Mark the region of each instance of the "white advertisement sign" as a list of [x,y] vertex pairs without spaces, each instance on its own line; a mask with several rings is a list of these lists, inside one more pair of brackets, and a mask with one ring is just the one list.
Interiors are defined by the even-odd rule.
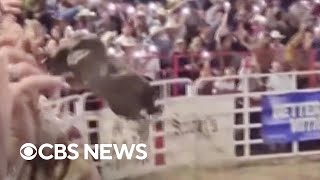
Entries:
[[224,97],[185,97],[181,99],[174,99],[166,103],[165,112],[163,116],[165,123],[166,156],[168,165],[182,165],[205,166],[207,165],[212,166],[216,164],[220,165],[225,162],[234,160],[233,132],[234,114],[231,113],[235,105],[234,98]]

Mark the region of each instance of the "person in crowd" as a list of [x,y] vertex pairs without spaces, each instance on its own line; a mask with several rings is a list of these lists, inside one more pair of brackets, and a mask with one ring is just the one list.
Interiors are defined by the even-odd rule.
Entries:
[[191,43],[189,47],[190,58],[191,64],[186,67],[190,72],[190,77],[193,81],[194,80],[198,77],[199,77],[200,70],[200,66],[202,62],[202,56],[209,54],[209,52],[203,50],[202,43],[200,38],[194,38]]
[[[0,126],[1,130],[0,147],[0,151],[3,156],[0,166],[0,179],[15,177],[19,174],[21,176],[27,177],[31,175],[28,171],[19,171],[23,161],[19,155],[19,150],[21,145],[27,142],[37,144],[43,140],[48,139],[54,140],[55,136],[49,133],[38,136],[41,132],[46,131],[39,113],[39,99],[40,95],[44,95],[50,98],[58,91],[65,88],[69,88],[69,85],[65,82],[63,78],[49,75],[37,65],[36,56],[32,53],[37,53],[37,49],[44,45],[41,41],[41,34],[37,28],[37,23],[29,22],[22,27],[11,19],[4,18],[3,22],[0,24],[1,30],[1,40],[8,43],[2,43],[0,47],[1,78],[0,82],[2,87],[0,94],[3,104],[0,111]],[[86,166],[86,170],[81,173],[73,171],[67,173],[69,177],[73,177],[77,174],[78,178],[94,179],[99,180],[98,172],[90,161],[83,161],[79,160],[70,164],[70,167],[79,166],[76,169]],[[59,176],[59,174],[51,174],[58,167],[49,167],[48,164],[41,167],[37,173],[43,172],[47,176]],[[11,34],[15,32],[24,32],[20,34]],[[61,133],[59,136],[64,137]],[[4,25],[8,28],[3,28]]]
[[134,57],[137,44],[137,43],[135,39],[136,38],[130,37],[121,36],[120,38],[116,40],[116,44],[119,45],[123,53],[121,53],[122,55],[121,61],[122,59],[129,67],[131,66],[133,67],[135,62],[134,61]]
[[88,29],[89,31],[93,31],[94,29],[93,19],[97,16],[96,12],[90,10],[90,9],[85,8],[83,9],[82,9],[77,13],[75,17],[76,23],[75,28],[78,29]]
[[189,71],[188,66],[190,66],[190,60],[188,54],[186,42],[184,39],[178,39],[175,41],[175,45],[172,56],[173,56],[173,64],[172,64],[174,69],[180,69],[178,70],[180,71],[176,72],[178,77],[189,77]]
[[216,93],[231,93],[236,92],[236,82],[234,78],[229,78],[227,77],[232,76],[236,75],[236,74],[235,70],[231,67],[227,67],[229,68],[226,68],[223,75],[224,75],[224,77],[228,78],[228,79],[216,81],[214,84],[214,89]]
[[[240,79],[238,90],[242,92],[245,91],[252,92],[261,90],[264,86],[261,79],[257,77],[247,78],[247,82],[245,82],[245,79]],[[256,59],[255,60],[254,56],[248,56],[244,58],[241,63],[241,66],[238,73],[240,75],[250,74],[259,73],[259,66]],[[248,89],[247,89],[244,87],[248,87]],[[244,84],[247,83],[247,86]]]
[[312,45],[313,37],[313,33],[312,29],[305,24],[302,24],[299,30],[290,40],[287,44],[286,46],[285,53],[285,57],[287,61],[290,65],[292,69],[297,70],[306,70],[309,68],[310,62],[310,55],[309,57],[311,47]]
[[146,13],[143,11],[138,11],[133,21],[134,25],[133,25],[137,35],[137,37],[142,43],[145,40],[148,35],[148,27]]
[[0,7],[0,11],[3,15],[4,13],[8,14],[12,14],[17,15],[22,13],[22,9],[23,3],[21,0],[3,0],[2,2],[1,0]]
[[63,32],[62,31],[59,27],[59,26],[55,25],[57,26],[54,26],[51,30],[49,35],[48,35],[49,37],[47,41],[46,47],[45,47],[47,52],[50,54],[53,54],[55,50],[56,49],[58,48],[60,40],[61,40],[63,36]]
[[274,61],[280,62],[284,63],[285,61],[284,53],[285,47],[285,46],[282,42],[284,38],[285,40],[285,36],[280,33],[280,32],[276,30],[272,30],[270,33],[271,43],[270,41],[270,46],[272,50],[273,50],[276,55],[275,57],[274,55]]
[[168,68],[171,64],[170,54],[172,49],[173,49],[174,44],[170,38],[166,30],[162,27],[158,25],[157,25],[150,28],[150,37],[153,44],[157,47],[159,52],[159,56],[161,60],[161,68],[164,69]]
[[[319,63],[314,64],[313,60],[319,56],[312,57],[312,49],[319,50],[319,15],[320,3],[316,1],[296,0],[247,0],[199,0],[195,1],[183,0],[147,0],[131,1],[71,0],[0,0],[0,56],[6,61],[1,61],[0,82],[3,88],[0,94],[3,102],[7,102],[8,106],[0,108],[1,121],[0,128],[4,129],[0,137],[0,153],[6,154],[6,161],[0,161],[0,179],[4,179],[7,172],[7,166],[11,167],[18,160],[9,153],[25,140],[34,141],[34,130],[37,126],[33,123],[28,124],[18,114],[26,115],[28,121],[35,122],[34,109],[37,98],[45,92],[45,95],[51,94],[50,89],[63,88],[65,82],[59,78],[47,75],[43,62],[49,55],[54,53],[59,46],[70,42],[70,38],[92,33],[102,39],[106,47],[107,54],[114,56],[116,61],[126,60],[126,65],[144,75],[150,80],[158,80],[159,78],[188,77],[196,81],[200,78],[216,76],[227,76],[237,72],[237,74],[269,73],[273,74],[267,81],[267,89],[272,90],[286,90],[292,88],[289,84],[282,86],[284,78],[289,81],[289,77],[280,78],[279,73],[285,71],[300,71],[319,68]],[[265,86],[260,78],[250,78],[248,84],[250,92],[260,90]],[[204,83],[200,88],[200,94],[212,94],[213,83]],[[234,82],[215,84],[223,91],[233,89]],[[308,87],[308,78],[299,77],[297,87]],[[7,142],[8,133],[11,129],[15,140],[11,144]],[[245,90],[244,83],[241,79],[238,90]],[[178,55],[180,60],[177,67],[173,64],[174,60]],[[27,124],[24,130],[16,121],[22,125]],[[23,112],[12,114],[8,111]],[[29,93],[30,88],[37,93]],[[13,92],[9,96],[4,92]],[[10,123],[2,120],[7,118]]]
[[293,87],[295,86],[295,82],[293,85],[294,80],[293,77],[286,74],[278,74],[284,72],[284,68],[280,62],[276,61],[272,62],[272,63],[270,72],[272,73],[268,79],[267,82],[267,90],[276,91],[286,91],[293,90],[297,87]]
[[208,78],[213,77],[213,72],[211,70],[210,61],[204,61],[201,66],[200,75],[198,79],[194,82],[197,84],[198,92],[198,94],[205,95],[211,95],[214,87],[212,82],[211,81],[207,82],[209,81],[200,82],[199,80],[202,78]]
[[157,79],[158,76],[161,69],[160,68],[160,61],[157,55],[157,50],[155,46],[153,45],[151,45],[146,47],[142,47],[139,49],[137,49],[133,55],[134,56],[133,59],[134,63],[133,68],[137,73],[143,75],[146,79],[151,81]]

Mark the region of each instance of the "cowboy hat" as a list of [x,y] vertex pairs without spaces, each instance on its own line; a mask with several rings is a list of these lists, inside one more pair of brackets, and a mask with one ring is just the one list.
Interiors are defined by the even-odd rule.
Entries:
[[164,28],[158,25],[154,26],[153,25],[150,29],[150,36],[152,37],[164,31]]
[[172,13],[184,6],[187,2],[192,1],[190,0],[168,0],[168,7],[167,5],[168,9],[168,12],[171,13]]
[[175,42],[175,44],[180,44],[185,42],[185,40],[181,38],[178,38]]
[[72,39],[73,38],[79,39],[85,37],[90,37],[97,36],[96,34],[92,33],[87,29],[82,29],[78,30],[75,30],[72,35]]
[[132,47],[136,46],[136,42],[135,38],[131,37],[123,36],[123,35],[119,37],[118,37],[115,42],[117,43],[115,44],[117,44],[124,47]]
[[164,29],[174,29],[179,28],[179,24],[178,23],[173,20],[175,19],[169,18],[166,23]]
[[286,37],[280,33],[280,32],[276,30],[272,30],[270,33],[270,37],[274,39],[283,39]]
[[76,18],[85,17],[95,17],[96,15],[96,13],[86,8],[82,9],[80,11],[76,16]]
[[71,7],[73,8],[69,8],[55,12],[52,16],[53,19],[57,21],[63,21],[72,22],[77,14],[78,14],[80,10],[79,7]]
[[145,17],[146,15],[147,14],[143,11],[140,10],[136,12],[136,16],[139,17]]
[[169,13],[168,12],[166,9],[162,8],[158,8],[156,11],[157,15],[161,16],[165,16]]
[[256,22],[257,23],[262,24],[266,24],[268,20],[267,19],[265,16],[259,15],[255,15],[251,20],[252,23]]
[[102,35],[100,39],[101,39],[101,40],[105,45],[109,43],[117,36],[117,32],[115,31],[108,31],[106,32]]

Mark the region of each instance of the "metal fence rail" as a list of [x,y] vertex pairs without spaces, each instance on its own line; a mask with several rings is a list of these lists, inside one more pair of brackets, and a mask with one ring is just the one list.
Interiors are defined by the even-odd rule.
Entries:
[[[235,108],[219,112],[214,115],[229,115],[233,117],[230,121],[233,121],[233,131],[228,133],[234,134],[233,144],[230,148],[234,151],[234,155],[239,162],[269,158],[274,158],[305,155],[320,154],[320,147],[310,150],[301,148],[304,144],[297,142],[293,142],[286,147],[279,147],[286,149],[282,151],[257,152],[259,148],[268,149],[259,135],[259,130],[262,126],[259,114],[261,111],[261,107],[259,103],[252,104],[252,100],[257,101],[263,96],[288,93],[293,92],[309,92],[320,91],[320,83],[312,87],[305,87],[301,89],[298,88],[297,79],[303,76],[313,76],[318,78],[320,71],[307,71],[305,72],[290,72],[274,74],[251,74],[235,76],[203,78],[194,82],[187,78],[177,79],[171,79],[152,82],[151,85],[160,88],[162,92],[158,102],[164,104],[168,102],[174,103],[175,100],[187,98],[207,97],[210,98],[224,98],[234,99]],[[166,141],[172,133],[166,120],[159,118],[153,118],[149,128],[150,134],[148,145],[150,146],[149,153],[150,159],[130,166],[123,169],[119,168],[119,162],[97,162],[98,167],[100,167],[103,174],[116,179],[134,175],[142,175],[146,173],[158,171],[175,166],[175,164],[171,164],[166,161],[165,156],[169,153],[175,153],[178,157],[180,152],[168,152],[168,145]],[[59,115],[58,111],[62,109],[65,113],[68,109],[71,100],[76,108],[75,114],[70,117],[81,117],[78,123],[82,123],[81,127],[85,127],[88,129],[84,130],[84,136],[89,138],[85,141],[92,144],[101,143],[112,143],[116,141],[122,142],[130,136],[118,137],[111,136],[112,127],[118,119],[110,115],[107,109],[100,109],[92,111],[86,111],[85,106],[86,102],[91,93],[81,95],[72,97],[67,97],[50,103],[50,106],[57,105],[53,110]],[[253,92],[250,91],[249,80],[253,78],[269,78],[275,75],[291,76],[292,89],[277,91],[272,91],[268,90]],[[197,94],[200,86],[204,83],[212,83],[216,81],[233,80],[236,79],[242,81],[244,86],[239,92],[224,94],[216,94],[205,96]],[[176,84],[180,84],[187,89],[186,94],[179,97],[173,96],[170,92],[170,88]],[[69,118],[71,113],[66,113]],[[211,104],[215,107],[215,102]],[[94,122],[95,126],[90,125]],[[117,168],[113,167],[115,163]],[[194,107],[195,109],[202,107]]]

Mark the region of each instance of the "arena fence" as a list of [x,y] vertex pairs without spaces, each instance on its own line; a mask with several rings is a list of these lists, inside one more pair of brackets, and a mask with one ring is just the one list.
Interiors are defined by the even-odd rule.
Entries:
[[[293,72],[273,74],[249,74],[237,76],[204,78],[194,82],[188,79],[172,79],[155,82],[151,84],[163,89],[158,102],[164,105],[164,113],[159,117],[150,117],[148,148],[148,158],[143,161],[134,160],[126,161],[120,161],[116,160],[96,162],[105,179],[119,179],[129,177],[145,175],[145,174],[182,166],[205,167],[223,166],[261,159],[320,154],[320,140],[299,142],[295,141],[284,144],[266,144],[261,137],[261,97],[265,96],[295,92],[315,92],[320,91],[319,83],[315,86],[302,86],[311,74],[317,80],[320,76],[320,71],[307,71],[305,72]],[[65,119],[82,130],[86,142],[93,144],[102,143],[132,144],[140,142],[136,129],[139,124],[116,117],[108,108],[100,108],[88,110],[86,106],[90,93],[77,96],[67,97],[51,103],[55,111],[55,116]],[[273,76],[286,77],[289,88],[280,90],[264,89],[254,89],[250,87],[251,80],[261,80],[263,85],[266,79],[270,79]],[[233,81],[238,85],[235,91],[222,92],[205,95],[199,94],[199,90],[206,83],[213,84],[224,81]],[[172,97],[167,88],[175,84],[182,84],[188,90],[186,95],[178,97]],[[71,107],[75,109],[67,109]]]

